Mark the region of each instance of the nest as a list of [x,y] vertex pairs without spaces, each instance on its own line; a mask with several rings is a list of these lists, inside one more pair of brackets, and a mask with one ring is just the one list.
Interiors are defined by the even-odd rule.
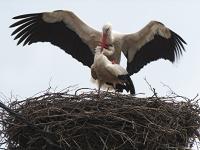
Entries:
[[3,105],[3,108],[0,112],[1,117],[0,121],[0,125],[2,125],[2,130],[1,135],[5,136],[2,138],[6,144],[7,149],[14,150],[37,150],[41,149],[54,150],[126,150],[164,150],[168,149],[172,150],[191,148],[194,142],[195,138],[199,136],[200,118],[199,116],[200,112],[198,103],[194,100],[183,99],[182,101],[177,101],[177,96],[173,97],[158,97],[156,96],[144,98],[139,98],[128,95],[116,94],[117,93],[104,92],[99,96],[96,92],[91,91],[83,94],[70,94],[67,92],[52,93],[48,92],[40,96],[26,99],[27,100],[10,102],[8,106]]

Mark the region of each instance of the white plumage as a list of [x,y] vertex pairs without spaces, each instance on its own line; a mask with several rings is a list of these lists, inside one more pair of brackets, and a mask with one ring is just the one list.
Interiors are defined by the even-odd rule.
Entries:
[[[112,84],[114,88],[120,91],[121,91],[126,88],[127,92],[130,91],[131,94],[135,94],[135,90],[131,79],[127,72],[123,67],[118,64],[114,64],[108,59],[107,51],[114,53],[114,47],[110,46],[109,49],[102,49],[102,47],[101,46],[97,46],[95,53],[94,62],[92,66],[91,67],[91,74],[94,79],[98,81],[98,87],[99,91],[101,87],[103,84]],[[107,56],[105,56],[106,54]]]

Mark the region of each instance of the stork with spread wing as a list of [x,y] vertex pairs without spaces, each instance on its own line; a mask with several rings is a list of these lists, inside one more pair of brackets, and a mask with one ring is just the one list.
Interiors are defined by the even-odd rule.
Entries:
[[106,48],[110,45],[113,45],[115,49],[115,53],[111,56],[109,58],[110,61],[114,61],[116,63],[120,63],[121,56],[121,52],[123,52],[127,59],[127,72],[131,75],[138,72],[144,66],[149,63],[156,60],[161,59],[165,59],[171,61],[172,63],[181,56],[183,51],[185,51],[184,45],[186,42],[177,34],[161,23],[156,21],[152,21],[139,31],[135,33],[124,34],[112,32],[111,25],[107,24],[103,26],[103,31],[101,32],[92,28],[81,20],[81,19],[72,12],[60,10],[58,11],[39,13],[27,14],[14,17],[17,21],[9,27],[17,27],[11,35],[15,35],[15,40],[18,39],[18,44],[23,43],[23,45],[29,45],[33,43],[40,42],[49,42],[59,47],[83,64],[89,67],[93,64],[94,58],[95,48],[100,45]]

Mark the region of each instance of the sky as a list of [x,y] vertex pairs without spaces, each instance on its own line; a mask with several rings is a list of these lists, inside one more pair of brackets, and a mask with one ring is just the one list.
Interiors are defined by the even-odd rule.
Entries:
[[[1,20],[0,37],[1,44],[0,53],[0,97],[14,95],[24,98],[32,96],[37,93],[46,89],[50,86],[57,91],[76,84],[78,88],[96,88],[96,86],[90,82],[90,69],[74,59],[59,48],[48,43],[39,43],[28,46],[17,46],[11,35],[12,31],[9,27],[14,21],[12,17],[23,14],[59,10],[63,9],[72,11],[82,19],[82,20],[95,29],[100,30],[105,23],[110,22],[113,26],[113,30],[120,32],[136,32],[142,28],[153,19],[161,22],[181,36],[187,42],[186,51],[178,62],[173,64],[165,60],[159,60],[151,63],[144,67],[139,73],[135,74],[131,77],[135,86],[136,93],[145,93],[145,96],[151,96],[152,92],[145,80],[146,79],[157,92],[160,96],[164,96],[170,93],[169,87],[176,93],[193,99],[200,91],[200,62],[199,58],[200,54],[199,46],[200,24],[199,16],[200,12],[200,0],[153,0],[149,1],[145,0],[126,0],[122,1],[116,0],[103,0],[99,1],[95,0],[45,0],[41,1],[37,0],[2,0],[0,7],[0,16]],[[122,57],[122,65],[126,68],[126,60]]]

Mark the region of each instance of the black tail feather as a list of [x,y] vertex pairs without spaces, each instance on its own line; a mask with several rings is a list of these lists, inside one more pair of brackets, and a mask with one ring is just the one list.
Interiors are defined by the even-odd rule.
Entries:
[[111,83],[107,82],[106,84],[110,86],[113,86],[113,89],[114,87],[116,91],[119,92],[123,92],[124,88],[128,93],[129,91],[129,90],[126,85],[120,84],[116,84],[115,88],[114,85]]
[[129,91],[129,90],[126,85],[122,84],[116,84],[116,87],[115,88],[117,92],[123,92],[124,88],[128,93]]
[[128,83],[127,84],[129,85],[130,93],[133,95],[135,95],[135,88],[131,79],[129,75],[128,75],[127,79]]
[[132,81],[129,75],[127,74],[125,75],[119,75],[118,78],[126,83],[124,84],[126,85],[123,85],[127,87],[123,89],[126,89],[127,93],[129,90],[131,94],[134,95],[135,95],[135,89]]

